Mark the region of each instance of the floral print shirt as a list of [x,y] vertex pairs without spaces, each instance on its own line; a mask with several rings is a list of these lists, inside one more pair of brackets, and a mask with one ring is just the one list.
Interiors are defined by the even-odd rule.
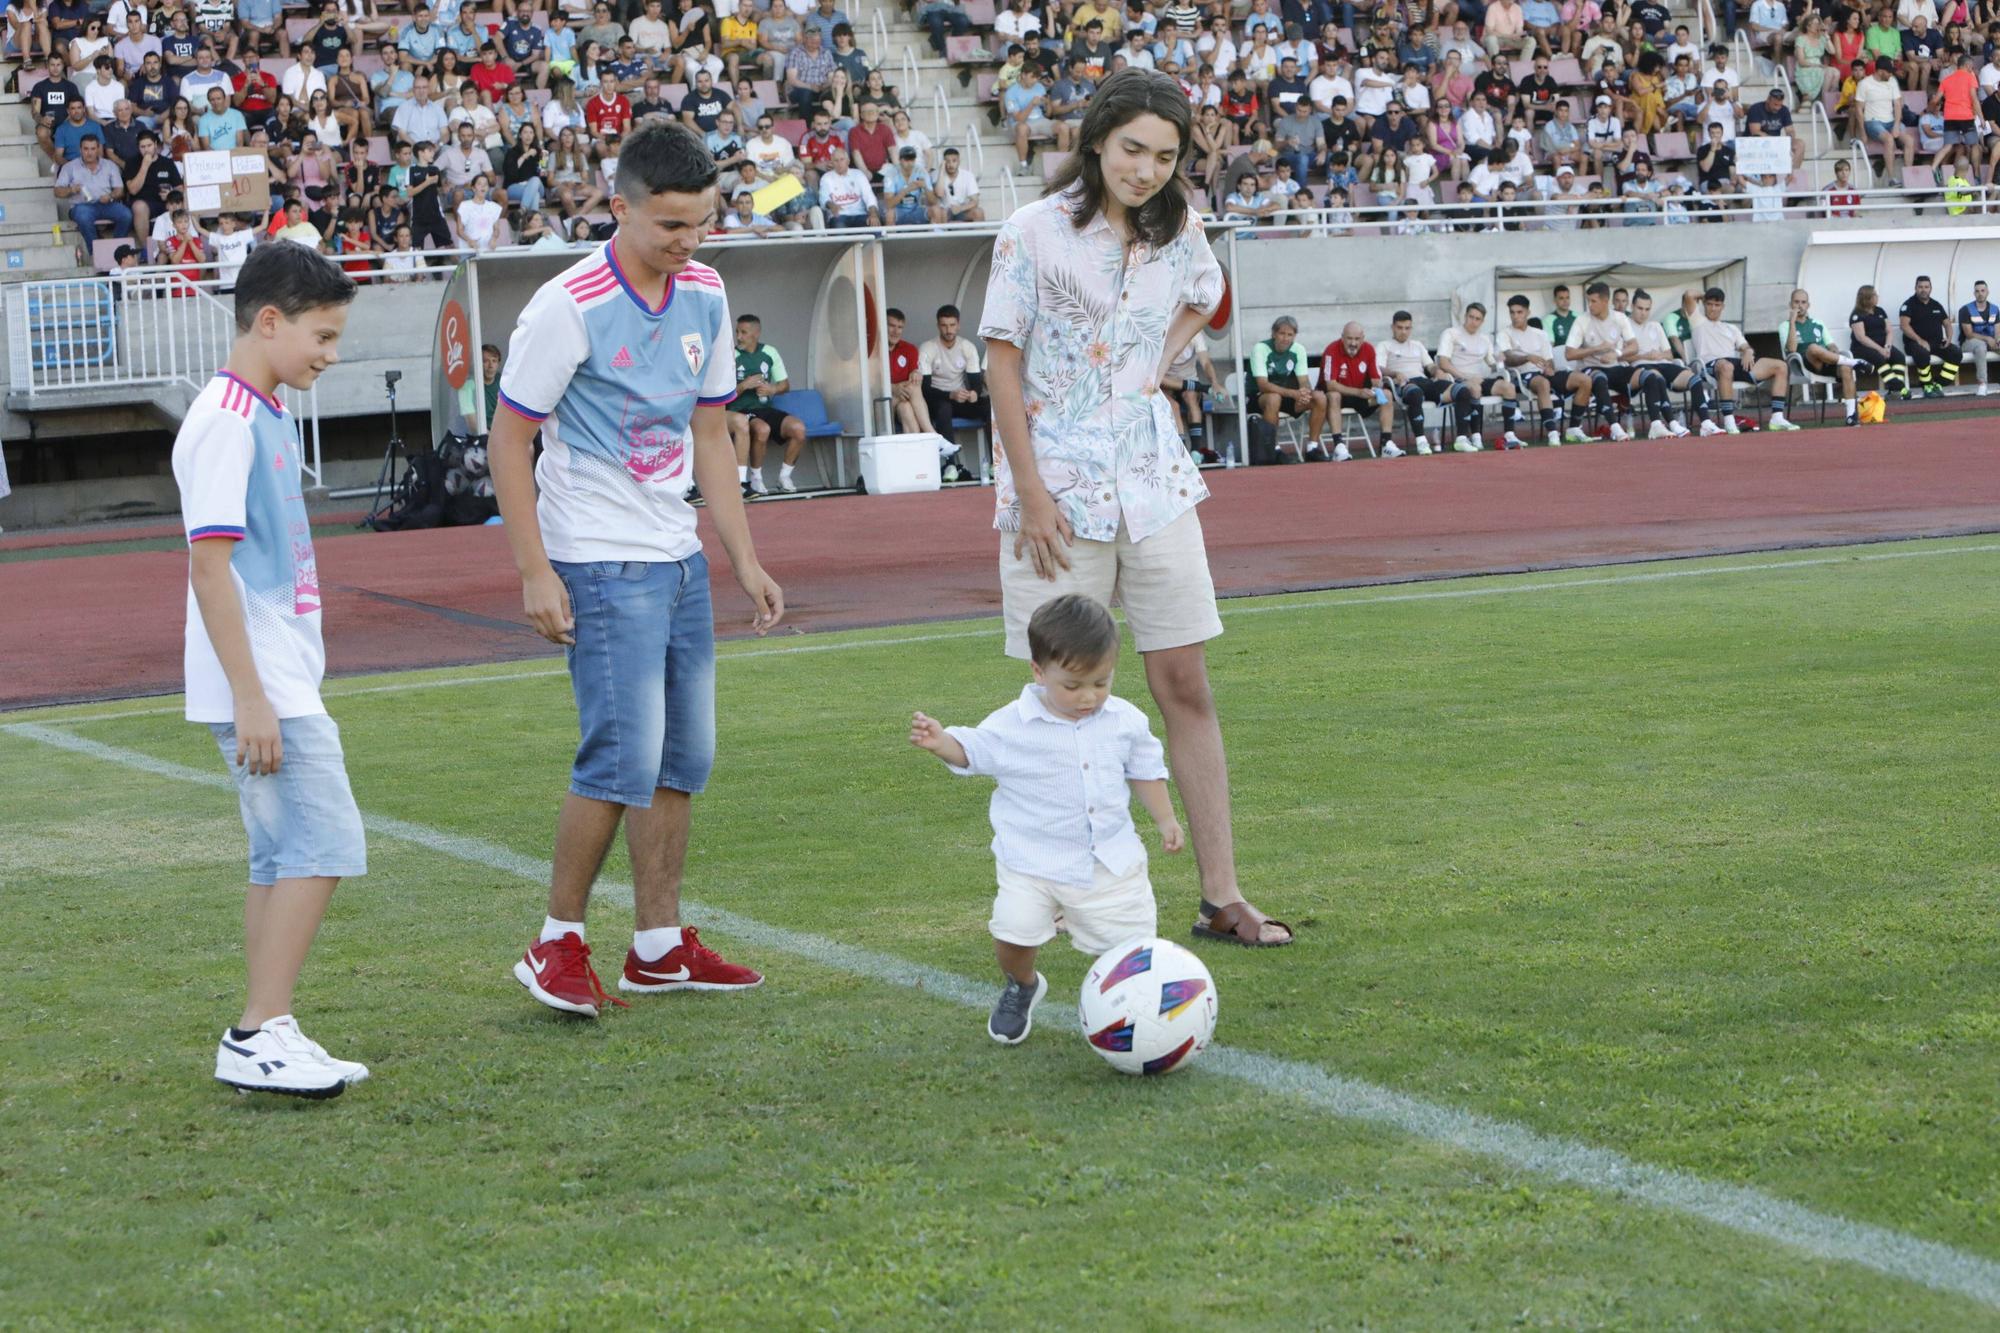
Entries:
[[[1073,225],[1074,193],[1045,198],[1018,209],[997,235],[979,334],[1023,349],[1023,385],[1035,456],[1042,480],[1078,539],[1115,541],[1122,519],[1133,541],[1144,541],[1209,495],[1180,436],[1173,407],[1155,388],[1168,328],[1182,309],[1214,310],[1223,296],[1223,275],[1193,210],[1181,235],[1161,248],[1125,242],[1101,214],[1080,231]],[[1002,450],[996,450],[996,529],[1018,531],[1021,506]]]

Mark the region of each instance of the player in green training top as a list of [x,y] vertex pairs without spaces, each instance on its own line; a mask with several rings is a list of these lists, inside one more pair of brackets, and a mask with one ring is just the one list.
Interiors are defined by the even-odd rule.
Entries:
[[1855,358],[1840,352],[1828,342],[1823,325],[1811,318],[1809,310],[1810,296],[1803,288],[1791,293],[1789,318],[1785,331],[1785,353],[1788,358],[1795,354],[1801,357],[1806,369],[1815,374],[1837,374],[1848,426],[1859,425],[1855,389]]
[[761,322],[756,315],[744,314],[735,319],[737,395],[729,411],[749,419],[750,447],[747,467],[740,467],[741,479],[750,487],[746,494],[767,494],[762,468],[765,448],[774,433],[783,441],[784,451],[778,487],[783,493],[796,491],[792,473],[807,440],[804,421],[773,407],[771,400],[791,389],[783,360],[776,349],[761,342]]
[[[1305,350],[1296,344],[1297,323],[1290,315],[1281,316],[1274,321],[1271,338],[1256,344],[1250,356],[1250,371],[1263,420],[1274,432],[1281,414],[1310,418],[1303,459],[1307,461],[1325,461],[1326,456],[1320,444],[1328,413],[1326,394],[1307,385]],[[1279,452],[1280,461],[1289,461]]]
[[1565,284],[1559,284],[1553,289],[1552,296],[1554,308],[1548,319],[1547,329],[1552,346],[1559,348],[1565,346],[1569,333],[1577,318],[1577,312],[1572,309],[1570,288]]

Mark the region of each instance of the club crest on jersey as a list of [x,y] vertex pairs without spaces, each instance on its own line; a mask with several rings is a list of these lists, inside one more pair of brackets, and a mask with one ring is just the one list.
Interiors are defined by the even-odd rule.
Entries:
[[681,336],[681,344],[691,372],[698,376],[701,372],[705,357],[702,335],[695,333],[688,333]]

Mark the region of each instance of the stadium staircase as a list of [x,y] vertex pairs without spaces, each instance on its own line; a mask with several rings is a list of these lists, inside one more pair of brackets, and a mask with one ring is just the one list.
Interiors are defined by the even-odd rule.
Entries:
[[81,238],[75,225],[61,218],[53,192],[54,168],[35,140],[32,105],[15,91],[20,61],[0,56],[0,124],[0,266],[0,281],[61,278],[90,271],[81,249]]

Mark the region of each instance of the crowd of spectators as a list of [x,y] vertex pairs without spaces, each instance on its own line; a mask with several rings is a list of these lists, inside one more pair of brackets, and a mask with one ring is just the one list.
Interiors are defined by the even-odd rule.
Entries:
[[[1671,310],[1656,310],[1652,293],[1597,281],[1584,287],[1579,307],[1568,285],[1557,285],[1542,316],[1526,294],[1511,295],[1496,327],[1477,301],[1426,344],[1407,310],[1393,313],[1385,336],[1350,321],[1314,360],[1307,355],[1295,318],[1281,315],[1244,367],[1244,409],[1251,414],[1252,461],[1280,463],[1349,459],[1353,437],[1384,457],[1583,443],[1593,438],[1626,439],[1642,429],[1649,437],[1737,434],[1750,426],[1740,400],[1761,395],[1770,409],[1764,430],[1796,430],[1787,413],[1794,390],[1819,382],[1829,403],[1837,399],[1850,426],[1859,424],[1859,384],[1870,377],[1886,399],[1938,398],[1968,375],[1978,396],[1987,394],[1989,369],[2000,366],[2000,311],[1982,280],[1954,314],[1935,298],[1930,277],[1919,276],[1892,316],[1872,285],[1858,289],[1842,335],[1814,317],[1809,292],[1794,291],[1786,318],[1769,342],[1776,355],[1759,355],[1741,328],[1725,320],[1726,293],[1689,287]],[[1203,416],[1199,384],[1182,410],[1193,448],[1214,459],[1194,433]],[[1489,439],[1488,424],[1496,414],[1500,431]]]
[[[462,0],[389,6],[374,0],[327,0],[309,15],[283,9],[276,0],[24,1],[7,10],[9,42],[27,63],[20,85],[34,107],[38,142],[57,169],[56,191],[89,241],[119,239],[121,263],[232,259],[224,236],[283,237],[339,254],[382,254],[385,280],[421,275],[425,250],[523,245],[558,248],[606,234],[621,139],[643,116],[673,116],[705,137],[722,171],[721,231],[762,235],[809,226],[890,226],[985,220],[976,177],[956,149],[934,145],[857,42],[838,0],[738,0],[725,18],[695,0],[588,0],[499,0],[496,12]],[[258,216],[188,215],[187,154],[214,149],[257,149],[266,159],[273,204]]]
[[[933,144],[835,0],[498,0],[498,5],[331,0],[306,13],[266,0],[16,0],[5,15],[60,196],[85,230],[128,240],[135,261],[221,251],[223,235],[282,235],[338,253],[401,253],[393,272],[419,274],[425,249],[574,244],[603,232],[621,137],[644,115],[675,116],[706,137],[724,173],[722,231],[764,235],[807,227],[885,227],[985,220],[977,173],[956,148]],[[1700,221],[1718,195],[1761,220],[1804,195],[1802,120],[1817,101],[1835,129],[1860,141],[1892,183],[1918,177],[1959,207],[2000,168],[2000,17],[1963,0],[1902,0],[1870,10],[1814,0],[1723,0],[1704,46],[1661,0],[1433,0],[1432,4],[1258,0],[1219,7],[1182,0],[1012,0],[977,29],[962,0],[909,0],[913,18],[968,82],[976,73],[1024,171],[1074,151],[1084,106],[1103,77],[1127,65],[1162,69],[1181,81],[1196,112],[1189,181],[1214,215],[1259,223],[1308,206],[1342,212],[1380,205],[1403,231],[1477,222],[1500,228]],[[267,157],[274,204],[262,217],[174,219],[187,200],[179,165],[192,150],[253,147]],[[1730,37],[1736,31],[1787,74],[1763,96],[1745,96]],[[1791,171],[1744,175],[1737,167],[1741,139],[1788,136]],[[1845,167],[1814,195],[1830,215],[1859,208],[1860,186]],[[1541,202],[1541,223],[1506,206]]]
[[[998,62],[982,79],[994,122],[1011,130],[1021,171],[1071,150],[1082,106],[1103,77],[1130,65],[1166,71],[1182,84],[1196,112],[1190,181],[1203,205],[1221,218],[1258,222],[1304,208],[1347,210],[1379,205],[1387,219],[1421,231],[1445,204],[1492,206],[1555,200],[1554,226],[1687,222],[1716,216],[1715,195],[1761,220],[1808,201],[1837,216],[1860,206],[1858,186],[1848,171],[1814,191],[1799,170],[1815,101],[1835,131],[1861,141],[1890,184],[1941,188],[1957,207],[2000,166],[2000,13],[1965,0],[1905,0],[1864,10],[1840,0],[1718,0],[1705,42],[1661,0],[1435,0],[1430,4],[1266,0],[1219,8],[1186,0],[1007,0],[989,32],[958,39],[932,24],[933,42],[971,67]],[[1737,147],[1743,138],[1790,137],[1788,171],[1739,172]],[[1786,73],[1764,96],[1745,96],[1732,33]],[[920,20],[954,8],[944,0],[917,0]],[[1496,226],[1518,226],[1501,207],[1482,214]]]

